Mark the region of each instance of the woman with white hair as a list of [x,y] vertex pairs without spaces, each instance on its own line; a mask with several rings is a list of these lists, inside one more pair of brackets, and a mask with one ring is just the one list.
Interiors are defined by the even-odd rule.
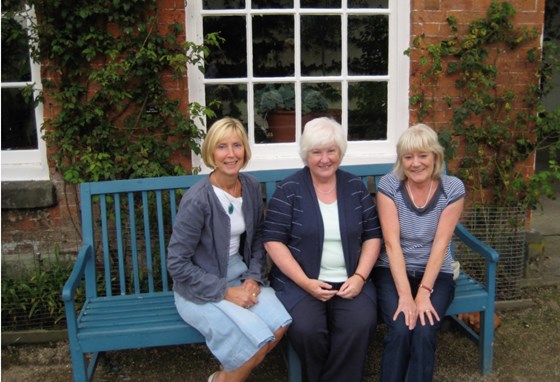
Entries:
[[330,118],[318,118],[306,123],[300,142],[300,156],[306,166],[281,182],[269,203],[265,221],[264,235],[265,247],[274,263],[270,275],[271,285],[294,320],[287,333],[290,341],[300,358],[307,381],[341,382],[361,381],[369,344],[377,325],[376,289],[369,276],[378,256],[381,245],[381,232],[373,199],[361,179],[339,168],[347,147],[346,134],[340,124]]

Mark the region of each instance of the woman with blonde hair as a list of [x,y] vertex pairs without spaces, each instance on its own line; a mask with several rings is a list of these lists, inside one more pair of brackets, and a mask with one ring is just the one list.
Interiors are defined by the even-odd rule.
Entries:
[[184,320],[202,333],[210,350],[221,363],[222,368],[209,377],[208,382],[235,381],[245,381],[252,371],[277,344],[291,323],[291,318],[265,280],[265,254],[262,237],[263,212],[264,208],[260,185],[254,177],[240,172],[248,163],[251,153],[245,129],[239,120],[224,117],[212,125],[202,145],[202,157],[206,165],[213,169],[210,175],[191,187],[182,198],[176,218],[168,248],[168,270],[172,278],[177,310]]
[[451,239],[463,209],[465,190],[463,183],[457,177],[443,175],[444,152],[437,135],[428,125],[418,124],[404,131],[397,144],[397,161],[393,172],[381,178],[378,187],[377,201],[384,242],[381,253],[373,273],[373,279],[377,287],[381,318],[387,324],[381,370],[381,381],[431,381],[433,376],[437,335],[441,327],[441,321],[454,296],[454,287],[451,248]]

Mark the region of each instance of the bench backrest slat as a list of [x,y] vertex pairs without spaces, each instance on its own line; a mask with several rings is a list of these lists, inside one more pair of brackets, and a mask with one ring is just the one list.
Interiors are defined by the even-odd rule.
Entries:
[[[85,183],[81,185],[83,241],[93,245],[97,265],[86,271],[86,292],[89,298],[97,294],[109,296],[136,294],[150,294],[171,289],[171,282],[166,271],[166,256],[167,246],[176,217],[178,205],[184,192],[206,175],[182,176]],[[359,177],[375,193],[379,178],[393,169],[391,164],[341,166]],[[269,201],[279,182],[298,169],[248,171],[260,181],[263,189],[264,204]],[[100,286],[98,291],[95,287],[97,282]]]

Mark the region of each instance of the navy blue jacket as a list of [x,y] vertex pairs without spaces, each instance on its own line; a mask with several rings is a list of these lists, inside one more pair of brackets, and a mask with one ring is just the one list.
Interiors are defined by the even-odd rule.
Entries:
[[[266,215],[263,236],[264,242],[272,241],[284,243],[309,278],[317,279],[319,275],[324,238],[324,228],[318,200],[313,186],[309,168],[305,167],[283,180],[278,186],[269,203]],[[349,276],[353,275],[357,267],[361,252],[362,243],[368,239],[381,238],[381,230],[375,205],[369,192],[359,177],[339,169],[336,174],[337,180],[337,200],[341,238],[347,272]],[[289,311],[307,293],[279,270],[274,265],[271,270],[270,281],[278,296]],[[375,288],[369,279],[362,291],[375,301]]]

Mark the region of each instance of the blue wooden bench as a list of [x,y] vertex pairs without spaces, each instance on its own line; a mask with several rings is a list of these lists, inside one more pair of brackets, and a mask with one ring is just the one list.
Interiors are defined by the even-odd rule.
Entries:
[[[176,311],[173,298],[172,283],[166,272],[166,249],[179,202],[183,192],[201,179],[202,175],[181,176],[85,183],[80,187],[83,244],[80,249],[72,272],[63,288],[62,295],[65,305],[74,381],[89,381],[92,377],[100,354],[109,351],[128,349],[204,343],[204,337],[182,320]],[[475,238],[459,225],[455,232],[458,239],[485,258],[487,279],[482,284],[462,272],[457,282],[456,296],[447,314],[453,317],[461,313],[480,311],[482,320],[480,336],[463,325],[480,346],[480,368],[484,375],[492,370],[494,330],[493,325],[496,268],[498,253]],[[377,178],[392,170],[392,164],[345,166],[343,168],[359,176],[374,190]],[[294,169],[250,172],[259,179],[263,187],[263,195],[269,200],[276,187],[276,183],[292,173]],[[301,370],[298,357],[288,344],[287,358],[290,382],[301,381]]]

